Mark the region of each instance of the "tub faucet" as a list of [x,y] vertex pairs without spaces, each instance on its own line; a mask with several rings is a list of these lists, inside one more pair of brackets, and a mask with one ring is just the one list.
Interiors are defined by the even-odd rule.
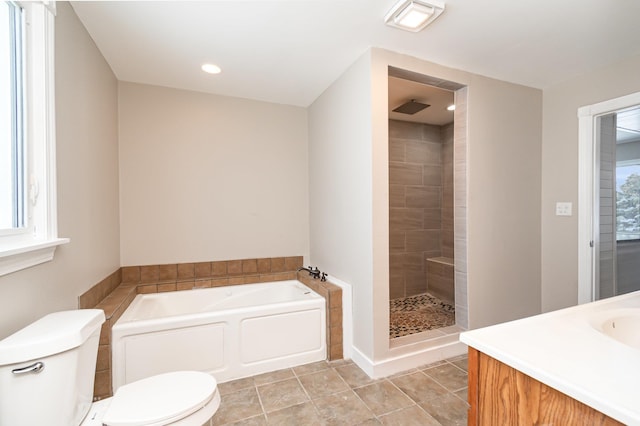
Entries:
[[315,279],[319,278],[321,273],[319,269],[316,266],[315,269],[311,266],[307,267],[309,268],[302,267],[298,268],[297,271],[298,272],[303,270],[309,272],[309,275],[313,277]]

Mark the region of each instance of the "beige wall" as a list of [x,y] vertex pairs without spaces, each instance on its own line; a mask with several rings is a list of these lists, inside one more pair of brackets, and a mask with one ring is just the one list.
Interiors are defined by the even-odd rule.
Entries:
[[[386,87],[383,81],[390,66],[462,84],[468,86],[467,147],[468,210],[467,228],[469,328],[474,328],[540,313],[540,210],[542,92],[538,90],[443,67],[411,57],[376,49],[373,63],[374,115],[387,114]],[[386,149],[386,126],[379,125],[373,135],[374,153]],[[374,229],[388,219],[384,214],[387,210],[383,199],[378,204],[374,203]],[[389,349],[386,337],[381,331],[376,336],[376,348],[383,353]],[[376,313],[387,308],[387,302],[381,292],[374,304]],[[387,278],[381,270],[375,277],[379,281],[376,286],[385,286]],[[383,264],[385,254],[382,249],[374,259],[374,265]],[[382,237],[374,242],[374,250],[387,244]],[[384,188],[374,183],[374,193],[385,194]],[[376,316],[378,330],[384,330],[384,320]],[[456,116],[456,126],[461,124]]]
[[112,72],[68,3],[59,1],[56,22],[56,71],[57,182],[58,196],[58,227],[60,236],[71,238],[71,243],[58,247],[53,261],[21,271],[0,277],[0,339],[46,314],[59,310],[77,308],[77,297],[119,267],[117,103],[117,82]]
[[372,350],[373,329],[372,312],[373,308],[372,261],[372,212],[371,101],[370,52],[360,58],[309,107],[309,174],[311,263],[330,274],[350,284],[353,292],[353,328],[354,344],[362,353],[369,354]]
[[120,201],[121,211],[121,261],[123,266],[301,255],[308,256],[309,244],[307,153],[307,111],[302,108],[131,83],[119,82]]
[[[578,126],[577,111],[579,107],[590,105],[640,91],[640,80],[637,75],[640,68],[640,54],[626,60],[578,77],[545,90],[543,97],[542,190],[541,216],[542,222],[542,310],[548,311],[574,305],[578,302],[578,143]],[[573,216],[568,217],[555,216],[555,203],[559,201],[573,203]]]
[[[540,204],[542,91],[446,68],[414,58],[374,48],[360,59],[311,106],[309,117],[310,139],[310,157],[320,161],[310,163],[311,203],[311,259],[328,272],[353,285],[354,335],[354,351],[375,364],[393,357],[388,338],[389,262],[388,120],[387,101],[388,66],[392,66],[468,85],[468,191],[468,271],[469,325],[473,328],[534,314],[540,312]],[[316,212],[321,203],[333,203]],[[327,169],[327,160],[336,161]]]
[[540,258],[541,141],[542,93],[538,90],[481,77],[473,77],[469,84],[469,128],[468,199],[469,207],[468,228],[469,326],[474,328],[540,313]]

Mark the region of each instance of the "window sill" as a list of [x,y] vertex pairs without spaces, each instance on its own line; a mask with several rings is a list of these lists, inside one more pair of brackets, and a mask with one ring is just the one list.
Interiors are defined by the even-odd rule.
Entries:
[[53,259],[55,250],[57,246],[68,243],[70,240],[67,238],[57,238],[52,240],[36,242],[17,247],[6,249],[0,249],[0,276],[5,275],[49,261]]

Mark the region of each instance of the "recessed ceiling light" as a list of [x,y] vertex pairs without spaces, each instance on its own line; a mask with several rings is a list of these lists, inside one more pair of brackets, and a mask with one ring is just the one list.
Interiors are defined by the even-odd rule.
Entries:
[[453,105],[449,105],[447,108],[448,111],[454,111],[456,107],[455,108],[455,104],[451,104]]
[[420,31],[439,16],[444,10],[444,3],[433,0],[426,1],[406,0],[399,0],[385,16],[385,21],[387,25],[409,31],[416,32]]
[[201,67],[204,72],[212,74],[217,74],[221,73],[221,68],[216,65],[212,64],[203,64],[202,67]]

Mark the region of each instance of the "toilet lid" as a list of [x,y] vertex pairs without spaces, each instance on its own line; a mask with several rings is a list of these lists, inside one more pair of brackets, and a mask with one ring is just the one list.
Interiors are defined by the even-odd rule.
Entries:
[[216,381],[212,376],[206,373],[193,371],[182,371],[157,375],[121,386],[116,392],[108,409],[103,418],[103,424],[111,426],[128,426],[161,425],[177,421],[197,411],[209,402],[216,391]]

